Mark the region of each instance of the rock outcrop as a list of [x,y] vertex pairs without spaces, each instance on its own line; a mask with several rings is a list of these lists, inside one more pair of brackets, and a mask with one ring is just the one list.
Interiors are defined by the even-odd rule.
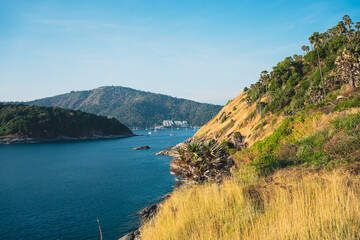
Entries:
[[151,148],[148,146],[142,146],[140,147],[136,147],[131,150],[147,150]]

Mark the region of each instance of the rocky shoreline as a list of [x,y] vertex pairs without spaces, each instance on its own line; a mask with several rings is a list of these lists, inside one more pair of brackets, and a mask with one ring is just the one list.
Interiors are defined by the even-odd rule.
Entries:
[[115,139],[136,136],[135,134],[124,134],[120,135],[105,135],[107,136],[101,135],[97,135],[81,137],[76,137],[60,136],[56,138],[22,138],[18,137],[8,138],[4,138],[0,139],[0,145],[2,144],[6,145],[15,144],[29,144],[44,143],[59,142],[63,142],[84,141],[96,140],[111,139]]
[[[161,201],[155,204],[150,205],[146,207],[137,213],[140,217],[141,224],[142,224],[152,219],[156,214],[159,207],[162,203],[162,202],[168,198],[169,198],[171,193],[169,193],[163,196]],[[140,240],[141,238],[141,234],[138,228],[135,230],[130,232],[125,235],[118,240]]]
[[174,157],[172,158],[178,157],[178,152],[177,150],[185,145],[189,143],[194,139],[191,138],[174,146],[169,147],[155,154],[158,155],[164,155]]
[[[170,197],[171,193],[168,193],[162,197],[162,201],[160,201],[160,202],[146,207],[136,214],[140,215],[140,218],[141,224],[150,220],[155,216],[160,205],[165,200]],[[178,148],[183,146],[188,143],[193,139],[191,138],[183,142],[182,142],[174,146],[169,147],[155,154],[158,155],[164,155],[169,156],[174,158],[178,156],[177,148],[178,150]],[[135,230],[130,232],[118,239],[121,240],[140,240],[141,238],[141,234],[138,228]]]

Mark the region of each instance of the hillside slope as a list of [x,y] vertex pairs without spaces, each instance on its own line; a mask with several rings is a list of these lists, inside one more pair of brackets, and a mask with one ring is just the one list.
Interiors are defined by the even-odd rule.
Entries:
[[[172,193],[171,197],[160,206],[157,215],[140,227],[141,239],[359,239],[360,225],[359,190],[360,180],[360,22],[354,24],[346,14],[341,22],[324,33],[315,32],[309,39],[311,47],[303,46],[304,56],[296,55],[278,63],[270,72],[264,71],[260,74],[260,79],[231,101],[190,140],[180,147],[178,156],[172,162],[172,171],[183,185]],[[218,173],[219,169],[229,168],[230,161],[223,161],[229,154],[234,163],[232,168],[223,175],[221,180],[206,177]]]
[[94,139],[108,136],[133,135],[131,131],[117,120],[78,111],[68,110],[57,107],[47,108],[49,107],[30,106],[14,104],[0,104],[0,138],[6,142],[4,139],[20,139],[33,138],[45,140],[48,139],[57,139],[62,140],[79,138],[90,139]]
[[143,128],[161,124],[163,120],[183,120],[187,121],[192,125],[203,125],[213,117],[221,108],[222,106],[200,103],[184,99],[176,98],[165,95],[141,91],[129,88],[113,86],[109,87],[102,87],[87,91],[78,91],[28,102],[24,104],[43,106],[57,106],[68,109],[81,110],[87,112],[109,117],[113,117],[130,127],[141,127]]

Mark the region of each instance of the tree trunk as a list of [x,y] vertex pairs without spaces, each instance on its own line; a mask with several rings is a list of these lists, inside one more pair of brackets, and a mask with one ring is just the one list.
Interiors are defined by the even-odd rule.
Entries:
[[355,87],[354,81],[351,71],[349,71],[349,86],[351,90]]
[[321,64],[320,59],[318,48],[316,48],[318,57],[318,61],[320,72],[322,85],[323,91],[323,99],[325,99],[325,95],[326,95],[324,83],[322,72]]
[[266,99],[268,99],[268,94],[267,83],[267,79],[266,81]]

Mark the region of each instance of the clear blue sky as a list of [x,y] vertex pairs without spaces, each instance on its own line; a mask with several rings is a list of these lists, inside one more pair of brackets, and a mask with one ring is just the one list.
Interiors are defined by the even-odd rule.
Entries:
[[315,31],[325,31],[336,24],[346,13],[355,21],[360,21],[360,1],[280,1],[261,1],[163,0],[103,0],[99,1],[85,0],[74,1],[60,0],[9,0],[0,0],[0,101],[25,101],[64,93],[74,90],[85,90],[107,85],[117,85],[210,103],[223,104],[240,93],[244,88],[257,80],[262,70],[269,70],[279,61],[290,55],[302,53],[301,46],[308,43],[307,38]]

